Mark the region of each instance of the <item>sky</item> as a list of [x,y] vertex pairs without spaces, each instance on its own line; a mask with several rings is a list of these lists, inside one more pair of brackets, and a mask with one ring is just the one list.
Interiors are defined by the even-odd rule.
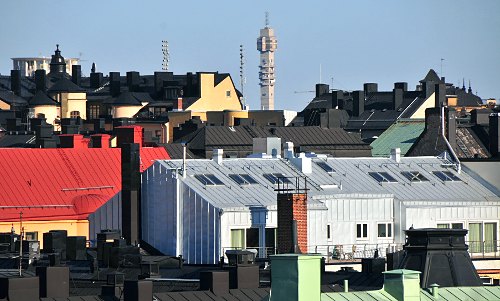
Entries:
[[255,45],[260,30],[265,24],[265,12],[269,11],[269,22],[278,40],[278,49],[275,54],[276,70],[276,86],[275,97],[276,109],[301,110],[314,96],[314,86],[321,81],[334,88],[346,90],[361,90],[364,82],[377,82],[380,90],[392,90],[394,82],[406,81],[413,90],[431,67],[453,84],[471,81],[473,91],[483,98],[500,98],[500,0],[471,1],[467,0],[350,0],[269,1],[253,0],[199,0],[179,1],[157,0],[3,0],[0,12],[0,74],[8,74],[12,68],[12,57],[51,55],[58,43],[64,57],[81,57],[83,74],[89,76],[92,61],[96,63],[97,71],[107,74],[111,71],[138,71],[142,74],[152,74],[162,68],[161,40],[168,40],[170,55],[169,71],[179,74],[201,71],[215,71],[231,74],[236,87],[240,87],[239,69],[240,65],[239,50],[240,44],[244,46],[245,66],[245,96],[251,109],[258,109],[260,105],[258,79],[259,54]]

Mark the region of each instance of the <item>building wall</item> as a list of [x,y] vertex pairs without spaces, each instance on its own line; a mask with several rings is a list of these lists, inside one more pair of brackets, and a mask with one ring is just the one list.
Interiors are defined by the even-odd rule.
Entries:
[[103,230],[110,229],[122,229],[121,224],[122,214],[121,205],[121,192],[120,192],[109,200],[88,217],[89,225],[89,240],[96,240],[97,234]]
[[163,123],[142,123],[138,121],[134,124],[140,126],[144,128],[144,132],[150,131],[151,132],[153,137],[158,137],[160,138],[159,142],[162,143],[167,143],[168,141],[169,135],[168,137],[169,129],[169,122]]
[[[89,240],[89,222],[86,220],[61,220],[57,221],[23,221],[23,225],[25,232],[38,232],[38,238],[40,242],[40,247],[43,248],[43,233],[48,232],[51,230],[67,230],[68,236],[84,236]],[[19,223],[1,222],[0,225],[0,232],[11,232],[11,227],[14,226],[16,233],[20,233]]]
[[86,93],[60,93],[59,97],[61,105],[61,118],[71,118],[71,111],[78,111],[80,114],[80,118],[87,120],[86,112],[87,112],[86,108],[86,104],[87,100]]
[[425,111],[427,108],[431,108],[435,107],[435,93],[432,93],[417,110],[410,118],[415,119],[421,118],[425,119]]
[[[235,110],[242,110],[242,108],[233,83],[230,77],[227,77],[216,86],[214,86],[214,81],[215,75],[211,73],[200,73],[201,97],[185,110],[200,111],[212,111]],[[229,97],[227,94],[229,91]]]
[[[35,71],[39,69],[44,69],[48,74],[50,70],[50,65],[51,57],[35,57],[31,58],[12,58],[13,62],[13,70],[20,70],[22,75],[28,77],[34,76]],[[66,66],[66,73],[72,75],[72,65],[79,65],[79,58],[65,58]]]
[[5,102],[0,100],[0,110],[10,110],[10,106],[9,104]]
[[54,125],[54,130],[56,130],[56,125],[54,120],[59,119],[59,109],[58,107],[54,105],[55,106],[36,106],[34,107],[34,111],[35,117],[39,114],[44,114],[46,119],[46,123]]
[[139,110],[144,106],[114,106],[113,109],[113,118],[131,118],[139,112]]

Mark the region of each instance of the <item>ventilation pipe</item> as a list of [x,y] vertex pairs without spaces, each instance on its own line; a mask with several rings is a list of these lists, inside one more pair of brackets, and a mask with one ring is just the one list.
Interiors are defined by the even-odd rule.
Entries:
[[443,105],[441,108],[441,135],[445,142],[456,163],[456,169],[459,174],[461,173],[461,164],[459,159],[446,137],[445,132],[445,108]]
[[183,160],[182,177],[185,178],[186,178],[186,149],[187,145],[184,141],[182,144],[183,150]]

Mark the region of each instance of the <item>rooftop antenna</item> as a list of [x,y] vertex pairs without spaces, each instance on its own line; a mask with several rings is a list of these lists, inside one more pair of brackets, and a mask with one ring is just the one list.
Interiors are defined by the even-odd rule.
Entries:
[[168,41],[166,40],[162,40],[162,55],[163,53],[162,70],[164,71],[168,71],[169,63],[170,57],[169,59]]
[[265,27],[268,28],[269,26],[269,12],[266,11],[265,14]]
[[245,79],[244,74],[244,62],[245,64],[244,56],[244,52],[243,45],[240,45],[240,83],[241,91],[240,91],[243,96],[241,98],[243,107],[245,108],[246,104],[245,105],[244,92]]
[[446,59],[442,58],[440,60],[440,75],[442,78],[443,74],[443,61]]

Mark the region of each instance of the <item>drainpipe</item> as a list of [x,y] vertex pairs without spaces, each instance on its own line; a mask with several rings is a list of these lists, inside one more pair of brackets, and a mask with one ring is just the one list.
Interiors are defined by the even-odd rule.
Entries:
[[186,178],[186,172],[187,174],[186,169],[186,143],[182,143],[183,149],[183,160],[182,177],[185,178]]
[[444,106],[442,106],[441,109],[441,133],[442,137],[446,143],[447,146],[451,153],[453,157],[456,162],[456,169],[459,174],[461,173],[461,164],[458,157],[447,139],[445,133],[445,121]]

